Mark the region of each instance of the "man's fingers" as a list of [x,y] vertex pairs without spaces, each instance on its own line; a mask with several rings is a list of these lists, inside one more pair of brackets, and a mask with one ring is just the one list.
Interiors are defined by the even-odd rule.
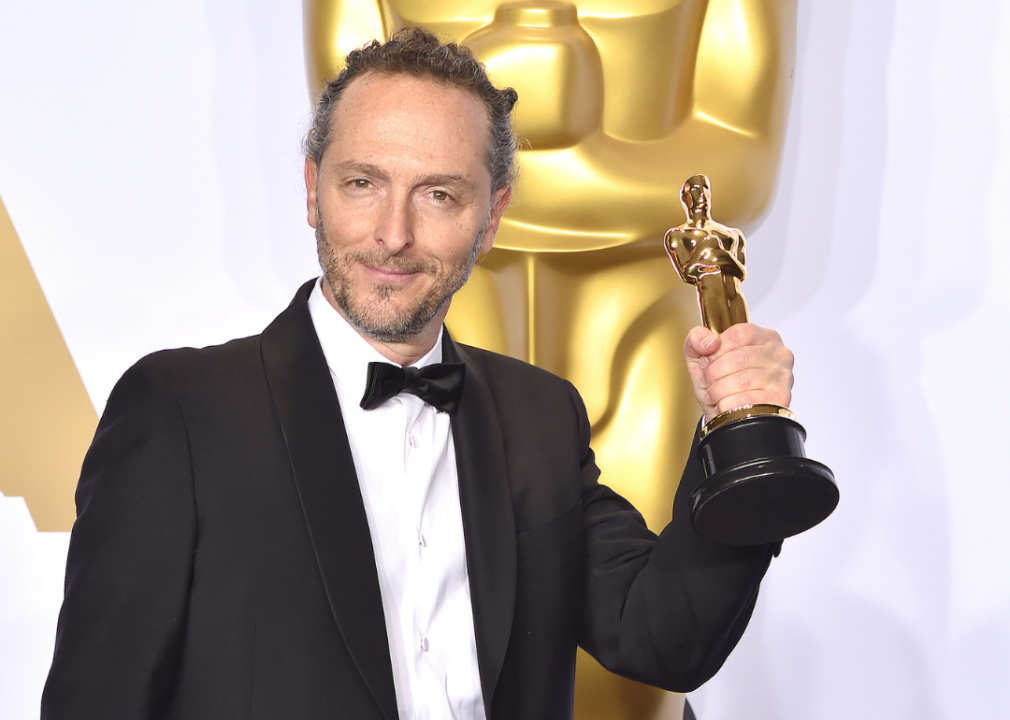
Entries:
[[770,403],[788,407],[791,400],[792,374],[784,368],[772,367],[755,367],[740,371],[708,383],[703,392],[703,399],[707,405],[713,406],[720,413],[748,405]]
[[740,347],[753,346],[783,346],[781,336],[774,330],[758,326],[751,323],[743,323],[729,327],[720,337],[720,352],[725,353]]
[[792,385],[791,371],[794,363],[794,357],[791,351],[781,344],[767,344],[763,345],[746,345],[724,350],[710,357],[704,369],[706,383],[711,384],[720,379],[753,368],[764,368],[785,371],[783,378],[788,380],[790,389]]
[[748,324],[740,324],[730,328],[721,335],[716,350],[691,362],[690,355],[706,337],[699,333],[690,349],[691,340],[685,347],[685,355],[688,360],[688,367],[698,400],[710,420],[716,414],[748,405],[767,403],[788,406],[791,400],[793,354],[782,343],[780,336],[775,331]]

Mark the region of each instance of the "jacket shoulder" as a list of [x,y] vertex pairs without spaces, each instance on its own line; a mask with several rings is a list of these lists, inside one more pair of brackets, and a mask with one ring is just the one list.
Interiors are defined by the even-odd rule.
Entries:
[[518,359],[505,355],[473,346],[461,344],[458,346],[463,349],[469,358],[491,380],[496,380],[531,383],[538,387],[554,387],[559,389],[572,387],[570,382],[548,371]]
[[498,401],[509,403],[514,402],[533,407],[546,403],[556,408],[559,403],[581,409],[583,405],[580,395],[572,383],[548,371],[515,358],[472,346],[459,345],[479,371]]
[[589,423],[584,403],[578,391],[571,382],[548,371],[517,359],[471,346],[460,345],[467,357],[477,369],[491,394],[499,415],[507,426],[526,428],[531,440],[537,437],[537,429],[552,426],[555,430],[567,426],[573,433],[572,437],[583,448],[582,455],[587,451],[590,435]]
[[140,380],[154,386],[179,389],[194,385],[209,387],[263,366],[260,357],[260,334],[229,341],[223,344],[199,348],[185,347],[158,351],[144,356],[125,372],[120,382]]

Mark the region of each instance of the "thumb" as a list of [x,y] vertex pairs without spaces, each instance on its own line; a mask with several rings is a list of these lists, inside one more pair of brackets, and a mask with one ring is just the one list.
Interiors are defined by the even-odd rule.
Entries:
[[709,356],[718,351],[722,341],[718,334],[703,326],[696,326],[690,330],[685,341],[684,350],[684,356],[688,373],[696,399],[704,412],[707,419],[714,417],[717,413],[716,407],[711,405],[707,390],[708,386],[704,372],[709,362]]
[[701,358],[709,356],[717,352],[720,346],[720,336],[709,328],[702,326],[696,326],[689,331],[685,340],[684,351],[685,360],[689,366],[696,364]]

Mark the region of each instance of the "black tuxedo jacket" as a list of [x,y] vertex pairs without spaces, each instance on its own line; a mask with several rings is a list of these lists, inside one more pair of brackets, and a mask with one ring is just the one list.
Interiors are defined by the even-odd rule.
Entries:
[[[334,387],[307,309],[308,283],[279,317],[260,335],[205,349],[167,351],[146,357],[125,374],[112,393],[82,470],[54,658],[42,701],[42,718],[123,720],[171,717],[192,720],[335,718],[394,720],[397,710],[381,600],[367,522]],[[572,385],[548,373],[509,358],[446,341],[445,356],[467,366],[462,400],[452,419],[481,685],[489,719],[571,718],[576,647],[580,643],[605,666],[636,680],[688,692],[714,674],[737,641],[749,618],[772,548],[731,548],[709,543],[695,533],[687,516],[686,495],[702,477],[697,461],[689,462],[670,524],[657,539],[631,505],[598,481],[585,410]]]

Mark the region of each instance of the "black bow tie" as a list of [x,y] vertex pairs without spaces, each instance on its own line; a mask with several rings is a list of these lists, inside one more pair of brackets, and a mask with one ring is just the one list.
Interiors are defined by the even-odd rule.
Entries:
[[450,413],[457,407],[462,391],[465,372],[465,363],[443,363],[433,364],[420,369],[413,367],[404,367],[378,362],[370,362],[368,366],[368,374],[366,390],[360,404],[363,409],[369,410],[377,407],[389,399],[403,392],[414,394],[440,411]]

